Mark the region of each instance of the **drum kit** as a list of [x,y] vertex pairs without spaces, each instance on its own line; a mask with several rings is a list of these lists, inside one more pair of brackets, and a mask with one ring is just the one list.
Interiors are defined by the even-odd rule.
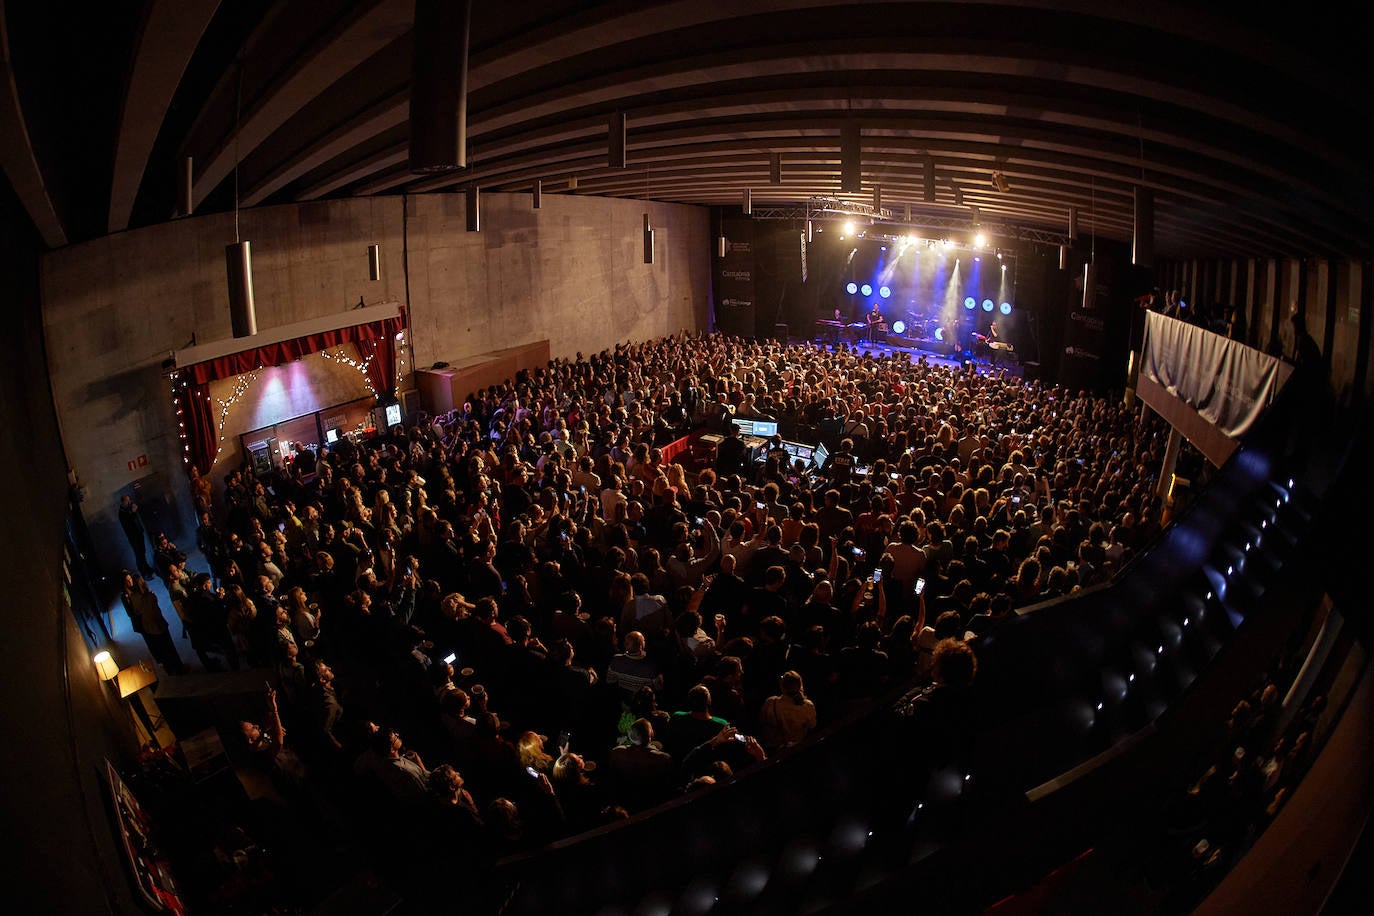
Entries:
[[935,330],[939,326],[937,321],[914,310],[906,310],[906,316],[904,336],[917,339],[932,339],[936,337]]

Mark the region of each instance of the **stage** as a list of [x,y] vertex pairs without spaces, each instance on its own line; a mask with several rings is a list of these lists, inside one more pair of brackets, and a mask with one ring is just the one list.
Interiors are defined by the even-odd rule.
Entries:
[[[985,347],[976,347],[971,350],[958,350],[950,344],[931,338],[917,338],[889,333],[877,333],[871,342],[866,334],[856,340],[842,339],[837,342],[835,335],[818,320],[816,332],[809,341],[833,350],[842,346],[849,351],[879,357],[885,357],[906,355],[911,360],[925,358],[931,363],[957,368],[967,361],[972,363],[977,371],[985,373],[1003,369],[1007,375],[1025,378],[1025,367],[1015,355],[999,352],[994,362],[991,350]],[[792,339],[792,343],[809,342],[804,339]]]

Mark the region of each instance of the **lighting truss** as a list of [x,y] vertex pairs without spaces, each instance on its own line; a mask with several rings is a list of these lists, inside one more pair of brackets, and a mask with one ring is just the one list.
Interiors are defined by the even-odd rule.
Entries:
[[894,219],[890,208],[875,209],[869,205],[832,198],[815,197],[802,204],[774,206],[753,204],[752,217],[757,220],[820,220],[828,222],[852,218],[869,218],[875,221],[872,226],[865,227],[865,235],[870,238],[884,237],[894,239],[913,233],[926,237],[948,233],[981,231],[1001,242],[1016,241],[1055,247],[1072,244],[1072,240],[1062,233],[1003,223],[980,220],[975,228],[968,218],[914,213],[911,221]]

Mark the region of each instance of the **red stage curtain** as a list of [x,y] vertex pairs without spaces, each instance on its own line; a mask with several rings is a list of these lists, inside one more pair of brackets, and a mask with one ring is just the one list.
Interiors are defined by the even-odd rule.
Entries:
[[380,336],[358,338],[355,343],[360,359],[365,361],[371,358],[367,365],[366,373],[374,391],[383,399],[395,394],[395,336],[401,327],[398,322],[395,330],[386,329]]
[[184,426],[190,460],[202,474],[207,473],[218,452],[218,439],[209,392],[210,382],[285,363],[316,352],[352,342],[363,360],[372,355],[367,374],[374,390],[381,397],[395,395],[395,337],[405,328],[405,315],[403,310],[397,317],[266,345],[189,366],[181,370],[184,387],[173,381],[174,392],[180,412],[178,419]]
[[215,428],[208,384],[195,384],[178,379],[173,381],[174,395],[178,413],[177,419],[184,429],[185,437],[183,457],[187,466],[194,465],[201,474],[207,474],[218,452],[218,437]]
[[196,385],[231,377],[257,369],[279,365],[319,351],[351,343],[355,344],[363,358],[371,352],[364,347],[375,347],[374,363],[385,363],[389,368],[380,386],[374,378],[374,388],[381,394],[391,394],[394,388],[395,335],[404,328],[404,315],[394,318],[274,343],[196,364],[187,368]]

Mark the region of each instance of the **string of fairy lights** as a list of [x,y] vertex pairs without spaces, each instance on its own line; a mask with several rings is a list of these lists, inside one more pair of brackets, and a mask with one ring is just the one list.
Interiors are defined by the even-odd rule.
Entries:
[[[259,370],[255,369],[238,377],[230,394],[227,399],[213,398],[220,405],[220,412],[216,427],[220,432],[217,448],[212,464],[217,460],[223,448],[225,423],[233,406],[238,402],[257,379]],[[212,397],[207,392],[207,400]]]
[[182,395],[188,387],[186,382],[177,371],[171,375],[171,389],[172,403],[176,415],[179,435],[183,450],[183,464],[189,467],[192,462],[189,438],[186,431],[185,418],[182,406]]
[[[242,399],[256,381],[261,370],[254,369],[237,377],[232,389],[226,398],[218,398],[206,392],[205,399],[219,404],[219,414],[215,427],[219,432],[219,439],[212,465],[224,448],[226,423],[234,406]],[[171,375],[171,398],[177,421],[184,465],[190,466],[193,461],[182,402],[189,385],[178,371]],[[352,369],[358,373],[366,390],[376,398],[377,394],[368,372],[374,360],[373,354],[360,359],[350,356],[343,348],[334,351],[322,350],[318,352],[320,358],[340,364]],[[404,328],[396,337],[396,383],[398,390],[405,374],[407,342]]]
[[324,350],[319,351],[319,355],[324,359],[334,361],[350,367],[359,373],[368,392],[376,397],[377,393],[368,375],[368,369],[374,359],[373,355],[369,355],[362,360],[358,360],[351,357],[341,349],[334,353]]
[[402,390],[406,364],[406,354],[408,350],[408,337],[406,329],[402,328],[396,335],[395,358],[395,367],[394,390],[398,392]]

